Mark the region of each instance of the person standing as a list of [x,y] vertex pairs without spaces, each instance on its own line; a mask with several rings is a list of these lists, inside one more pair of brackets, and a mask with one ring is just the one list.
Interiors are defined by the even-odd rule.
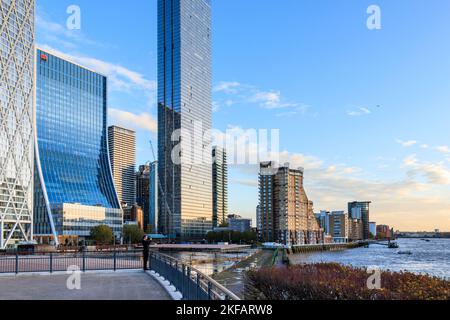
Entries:
[[148,269],[149,251],[150,241],[147,235],[145,235],[142,241],[143,249],[144,270],[145,271],[150,270]]

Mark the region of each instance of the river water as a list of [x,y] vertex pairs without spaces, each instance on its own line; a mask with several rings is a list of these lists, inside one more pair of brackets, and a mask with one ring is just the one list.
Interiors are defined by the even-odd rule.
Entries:
[[[407,271],[420,274],[427,274],[443,278],[450,279],[450,239],[429,239],[429,242],[419,239],[398,239],[399,249],[390,249],[386,247],[377,245],[372,245],[368,248],[359,248],[350,250],[335,252],[322,252],[290,255],[291,263],[296,264],[326,262],[334,262],[357,267],[377,267],[383,270],[400,271]],[[412,254],[399,254],[403,252],[407,252]]]
[[203,273],[209,276],[219,273],[228,269],[234,266],[240,261],[244,260],[254,254],[257,251],[253,249],[247,249],[237,253],[223,253],[201,252],[179,252],[165,253],[185,263],[186,264],[191,265]]

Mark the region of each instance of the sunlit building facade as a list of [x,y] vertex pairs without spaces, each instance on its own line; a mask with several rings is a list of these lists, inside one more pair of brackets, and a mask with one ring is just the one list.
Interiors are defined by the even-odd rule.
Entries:
[[109,151],[114,183],[121,205],[131,207],[136,203],[136,178],[135,174],[136,166],[136,135],[135,131],[114,125],[108,128],[108,135]]
[[314,244],[323,243],[324,237],[323,229],[321,228],[317,219],[313,212],[313,202],[309,200],[303,185],[304,172],[302,168],[296,169],[291,169],[288,164],[278,168],[274,162],[263,162],[260,164],[259,187],[259,191],[261,223],[261,241],[268,242],[278,242],[287,245],[293,245]]
[[[161,186],[159,197],[159,216],[158,223],[160,232],[176,239],[204,239],[208,231],[212,229],[212,177],[210,139],[203,137],[212,128],[212,85],[211,0],[158,0],[158,167],[158,173]],[[179,148],[184,143],[192,148]],[[178,162],[175,157],[183,158]]]
[[35,84],[34,67],[34,30],[35,0],[0,0],[0,249],[14,246],[23,241],[30,241],[33,237],[33,175],[34,143],[34,88]]
[[34,232],[37,240],[48,239],[49,235],[55,243],[89,237],[92,228],[99,225],[106,225],[112,228],[117,238],[121,236],[123,221],[123,215],[113,181],[107,143],[107,79],[102,75],[69,61],[63,57],[38,49],[37,54],[36,127],[37,134],[35,170]]

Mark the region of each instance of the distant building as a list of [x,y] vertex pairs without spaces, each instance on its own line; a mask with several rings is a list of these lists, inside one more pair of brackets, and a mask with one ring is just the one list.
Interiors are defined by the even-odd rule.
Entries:
[[219,147],[215,146],[212,151],[213,162],[212,169],[212,175],[213,173],[212,182],[213,208],[213,228],[222,225],[225,221],[228,214],[228,176],[227,155],[225,150]]
[[308,199],[303,185],[304,169],[291,169],[287,163],[282,167],[276,167],[274,162],[263,162],[260,164],[259,185],[259,203],[261,214],[261,240],[264,242],[277,242],[289,245],[314,244],[323,243],[323,232],[313,212],[313,202]]
[[378,225],[377,228],[377,239],[382,240],[390,239],[392,238],[391,229],[388,225]]
[[348,204],[348,211],[351,218],[352,219],[360,220],[362,225],[362,239],[364,240],[369,239],[370,233],[370,206],[371,202],[369,201],[360,202],[356,201],[357,202],[352,202]]
[[110,126],[108,129],[108,134],[109,150],[114,182],[121,204],[132,207],[136,202],[136,184],[135,180],[136,154],[136,135],[134,131],[117,126]]
[[348,221],[349,223],[348,215],[343,211],[335,211],[331,213],[329,226],[330,230],[330,234],[332,237],[334,243],[345,243],[349,241],[349,226]]
[[158,170],[158,162],[156,161],[150,164],[150,175],[149,196],[150,194],[149,211],[150,214],[149,219],[149,225],[153,233],[157,233],[158,229],[158,223],[159,201],[159,193]]
[[318,220],[321,229],[322,228],[323,230],[325,235],[330,235],[330,217],[331,213],[328,211],[323,210],[319,213],[315,214],[317,220]]
[[363,240],[363,226],[362,221],[361,219],[357,220],[359,219],[350,218],[349,221],[349,240],[353,242]]
[[370,222],[370,224],[369,228],[371,237],[375,238],[377,234],[377,226],[376,222]]
[[335,211],[331,212],[327,211],[322,211],[319,213],[315,214],[320,226],[324,231],[325,237],[329,236],[329,243],[345,243],[349,241],[349,226],[348,215],[343,211]]
[[228,220],[229,226],[230,229],[237,232],[246,232],[251,231],[252,221],[251,219],[237,218],[233,218]]
[[[144,221],[144,230],[148,230],[147,229],[150,223],[150,189],[149,191],[150,185],[150,165],[147,164],[139,166],[139,170],[136,174],[136,201],[137,205],[141,207],[143,211]],[[156,232],[156,230],[152,229],[152,232]]]
[[134,206],[124,208],[124,224],[127,225],[137,225],[143,232],[144,230],[144,216],[143,211],[141,207],[137,205],[132,205]]

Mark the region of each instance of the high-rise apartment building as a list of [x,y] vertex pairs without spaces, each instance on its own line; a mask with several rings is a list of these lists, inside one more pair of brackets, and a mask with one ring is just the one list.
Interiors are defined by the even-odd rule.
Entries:
[[369,201],[359,202],[355,201],[348,204],[348,210],[349,216],[353,219],[361,220],[362,226],[362,240],[366,240],[370,238],[370,206],[371,202]]
[[159,209],[160,215],[158,223],[161,232],[177,239],[203,239],[212,226],[212,177],[210,139],[207,135],[212,127],[212,66],[211,23],[211,0],[158,0],[158,166],[158,172],[161,188]]
[[158,199],[159,195],[158,169],[158,162],[156,161],[150,164],[150,174],[149,197],[150,195],[149,202],[149,223],[151,230],[154,234],[158,233],[158,223],[159,203]]
[[276,168],[274,162],[262,162],[260,166],[259,184],[261,225],[261,240],[267,242],[279,242],[288,245],[315,244],[323,242],[323,232],[313,212],[313,202],[308,199],[303,185],[304,169],[290,169],[288,164],[282,167]]
[[147,230],[148,226],[150,222],[150,190],[149,192],[150,184],[150,166],[151,165],[148,164],[139,166],[139,170],[136,174],[136,201],[137,205],[141,207],[143,212],[144,230]]
[[219,226],[226,222],[226,218],[228,215],[228,173],[227,156],[226,151],[222,148],[215,146],[212,151],[213,163],[212,171],[213,177],[213,226],[214,228]]
[[35,168],[34,227],[35,235],[40,242],[54,241],[56,243],[72,242],[89,237],[92,228],[99,225],[109,225],[118,239],[122,234],[123,216],[113,181],[108,151],[107,130],[107,80],[105,76],[74,63],[57,54],[38,49],[37,54],[36,129],[37,142]]
[[135,174],[136,160],[136,133],[131,130],[117,126],[110,126],[108,129],[108,138],[110,158],[114,182],[119,198],[120,203],[124,206],[132,207],[136,202],[136,178]]
[[0,250],[13,246],[21,241],[30,241],[33,237],[33,176],[34,142],[34,129],[35,49],[34,37],[35,21],[35,0],[0,0]]
[[137,200],[137,204],[142,207],[144,218],[144,230],[149,231],[155,235],[158,231],[157,225],[158,211],[158,185],[157,174],[158,164],[157,161],[140,166],[136,176]]

